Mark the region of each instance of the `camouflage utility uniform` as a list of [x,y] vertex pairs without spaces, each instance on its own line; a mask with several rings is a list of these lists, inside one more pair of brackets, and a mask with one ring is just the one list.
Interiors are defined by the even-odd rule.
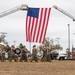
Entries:
[[16,53],[15,52],[15,48],[11,48],[11,51],[9,51],[9,61],[11,62],[13,59],[16,63],[18,60],[18,58]]
[[5,58],[5,51],[3,49],[1,52],[1,61],[4,62]]
[[0,58],[3,63],[5,59],[5,56],[4,45],[0,45]]
[[26,63],[27,61],[27,54],[26,56],[27,50],[25,46],[24,46],[21,53],[21,58],[20,60],[22,63],[23,59]]
[[32,56],[31,63],[34,59],[35,62],[38,62],[37,53],[37,49],[35,48],[36,46],[34,44],[32,51]]
[[47,57],[46,53],[46,49],[44,47],[43,52],[43,56],[41,60],[42,62],[45,61],[46,61],[46,57]]
[[67,50],[67,58],[69,61],[71,53],[70,50]]
[[42,61],[46,61],[51,62],[51,52],[50,54],[51,50],[50,51],[49,46],[46,46],[43,50],[43,56],[41,60]]
[[51,62],[51,52],[50,54],[51,50],[50,49],[46,49],[46,61]]

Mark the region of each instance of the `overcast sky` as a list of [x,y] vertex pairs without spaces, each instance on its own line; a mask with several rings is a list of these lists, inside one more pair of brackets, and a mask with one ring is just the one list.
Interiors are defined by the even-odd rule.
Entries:
[[[26,4],[30,7],[40,7],[38,8],[45,7],[50,7],[52,8],[51,11],[51,15],[49,21],[47,32],[47,33],[46,37],[50,37],[50,38],[55,40],[58,36],[60,38],[59,43],[63,48],[64,49],[66,49],[68,46],[68,24],[70,24],[70,28],[71,32],[70,31],[71,37],[71,48],[73,43],[74,47],[75,45],[74,46],[75,38],[73,34],[74,32],[75,34],[75,22],[72,21],[72,19],[66,16],[60,12],[53,8],[52,7],[54,5],[56,5],[67,12],[73,15],[74,17],[75,15],[75,0],[0,0],[0,12],[3,12],[4,11],[20,5],[22,4]],[[15,43],[13,42],[15,39],[16,43],[15,42],[16,46],[20,43],[22,43],[27,46],[28,49],[30,44],[26,42],[25,37],[26,37],[25,34],[25,26],[26,22],[25,21],[27,13],[27,11],[19,11],[17,12],[16,12],[7,16],[0,18],[0,32],[4,32],[9,33],[5,36],[7,36],[6,39],[9,43],[11,45]],[[56,41],[55,43],[57,43]],[[33,46],[33,43],[32,44]]]

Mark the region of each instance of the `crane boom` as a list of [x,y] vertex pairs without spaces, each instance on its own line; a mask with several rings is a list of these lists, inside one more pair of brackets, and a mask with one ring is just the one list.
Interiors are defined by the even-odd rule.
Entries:
[[72,19],[74,20],[72,21],[75,21],[75,17],[63,10],[55,5],[52,7],[56,9],[59,11]]
[[15,7],[11,9],[5,11],[1,13],[0,14],[0,18],[5,16],[11,14],[20,10],[27,10],[28,8],[28,6],[23,4],[23,5]]

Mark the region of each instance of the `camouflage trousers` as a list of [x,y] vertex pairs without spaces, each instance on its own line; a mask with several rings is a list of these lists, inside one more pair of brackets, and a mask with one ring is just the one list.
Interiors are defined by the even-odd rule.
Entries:
[[38,61],[37,55],[33,54],[32,56],[31,63],[34,59],[35,62],[39,62]]
[[72,59],[75,60],[75,53],[72,54]]
[[51,62],[51,55],[49,54],[48,53],[46,61]]
[[11,62],[13,59],[16,63],[18,60],[18,56],[14,54],[13,55],[9,55],[9,61]]
[[23,61],[27,62],[27,58],[26,54],[22,54],[20,60],[21,63]]
[[1,61],[4,62],[5,60],[5,53],[2,53],[1,57]]
[[43,56],[41,60],[42,62],[45,61],[51,62],[51,55],[50,54],[47,54],[43,55]]

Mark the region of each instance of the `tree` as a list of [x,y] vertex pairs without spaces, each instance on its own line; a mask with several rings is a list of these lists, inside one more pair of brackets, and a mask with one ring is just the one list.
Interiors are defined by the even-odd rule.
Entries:
[[61,46],[56,44],[55,46],[54,44],[54,40],[53,39],[49,39],[51,38],[49,37],[45,39],[44,44],[40,45],[39,48],[40,51],[44,49],[43,48],[46,46],[50,46],[48,47],[52,50],[58,50],[63,49]]
[[56,58],[58,54],[55,50],[61,50],[63,48],[61,46],[56,44],[55,46],[54,41],[54,40],[49,38],[49,37],[45,39],[44,43],[39,46],[39,49],[38,49],[42,57],[43,53],[43,49],[44,50],[46,46],[49,46],[49,49],[53,50],[51,54],[52,54],[52,59],[56,59]]
[[9,45],[5,45],[7,46],[4,46],[4,50],[7,52],[11,51],[11,47]]
[[44,42],[44,46],[49,46],[50,50],[53,43],[53,40],[48,37],[49,38],[46,38]]
[[6,36],[2,34],[0,37],[0,44],[2,42],[6,45],[8,45],[8,43],[5,39]]

